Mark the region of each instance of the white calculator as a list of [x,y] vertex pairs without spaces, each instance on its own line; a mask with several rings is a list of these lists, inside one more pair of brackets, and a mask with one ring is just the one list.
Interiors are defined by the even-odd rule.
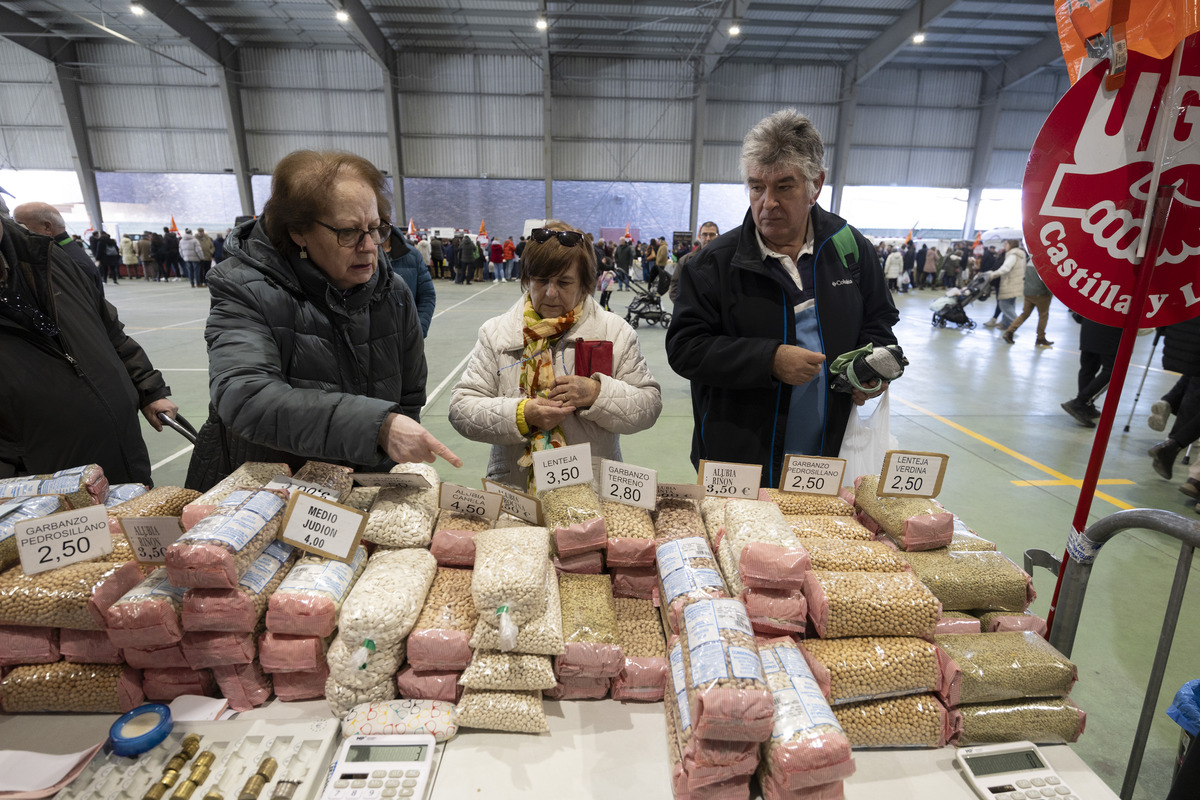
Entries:
[[358,735],[347,738],[343,743],[332,766],[321,800],[422,800],[428,786],[436,743],[433,736],[418,734],[389,734],[385,735]]
[[1034,744],[1027,741],[959,748],[955,757],[955,762],[978,795],[985,800],[1080,800],[1057,774]]

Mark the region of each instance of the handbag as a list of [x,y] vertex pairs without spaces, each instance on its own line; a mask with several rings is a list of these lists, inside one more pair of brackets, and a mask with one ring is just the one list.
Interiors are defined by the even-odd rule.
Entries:
[[603,340],[585,340],[580,338],[575,341],[575,371],[577,375],[588,377],[598,373],[612,377],[613,357],[613,342]]
[[885,391],[878,399],[872,398],[862,407],[852,406],[839,455],[847,461],[845,475],[852,480],[862,475],[880,473],[886,451],[899,448],[898,441],[890,434],[890,391]]

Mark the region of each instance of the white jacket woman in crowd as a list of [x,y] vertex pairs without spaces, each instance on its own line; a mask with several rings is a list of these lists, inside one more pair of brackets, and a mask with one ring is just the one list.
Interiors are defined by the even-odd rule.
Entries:
[[[493,445],[486,476],[521,489],[532,488],[532,452],[559,446],[591,443],[591,455],[620,461],[619,436],[651,428],[661,412],[660,388],[649,372],[634,330],[623,319],[603,309],[590,295],[596,284],[597,267],[590,237],[556,220],[533,232],[522,256],[522,298],[508,311],[483,323],[467,369],[453,391],[449,414],[453,427],[466,438]],[[593,352],[593,369],[586,375],[576,375],[576,359],[584,357],[584,351]],[[603,371],[604,355],[611,345],[611,371]]]
[[1004,242],[1005,252],[1003,264],[991,273],[987,278],[1000,277],[1000,282],[997,293],[998,302],[1002,315],[1000,328],[1005,331],[1013,322],[1017,315],[1015,306],[1017,298],[1023,295],[1024,278],[1027,256],[1022,247],[1019,239],[1011,239]]

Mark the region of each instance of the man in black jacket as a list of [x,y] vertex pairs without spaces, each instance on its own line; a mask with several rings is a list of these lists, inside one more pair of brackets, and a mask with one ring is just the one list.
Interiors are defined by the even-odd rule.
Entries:
[[96,264],[86,252],[82,243],[78,242],[67,232],[65,221],[59,211],[52,205],[42,202],[26,202],[13,209],[13,218],[31,232],[51,237],[71,258],[74,263],[93,281],[102,294],[104,285]]
[[46,473],[85,464],[99,463],[111,483],[151,481],[150,463],[137,416],[139,408],[157,430],[161,430],[159,411],[174,416],[178,407],[168,398],[170,391],[139,345],[125,334],[115,308],[105,300],[92,282],[49,237],[32,234],[10,219],[3,219],[0,235],[0,373],[5,377],[0,383],[0,477]]
[[784,454],[838,455],[853,403],[862,404],[868,395],[857,389],[853,395],[830,391],[827,361],[867,344],[886,345],[897,343],[891,327],[899,320],[874,248],[862,234],[815,204],[824,180],[822,140],[810,121],[791,108],[764,119],[745,137],[741,162],[752,204],[742,226],[718,237],[698,253],[682,276],[679,295],[665,341],[671,368],[691,381],[694,421],[692,458],[763,464],[762,485],[778,486]]

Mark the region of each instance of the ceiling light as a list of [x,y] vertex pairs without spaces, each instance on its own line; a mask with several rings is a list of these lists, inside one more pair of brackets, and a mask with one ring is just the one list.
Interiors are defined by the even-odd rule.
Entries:
[[343,9],[338,9],[336,13],[336,17],[339,22],[344,23],[349,22],[350,17],[347,11]]
[[135,3],[131,4],[130,11],[135,15],[140,16],[145,14],[145,9],[140,5]]
[[548,21],[544,18],[538,18],[535,24],[536,29],[540,31],[547,30],[548,26]]
[[912,38],[913,43],[918,45],[923,44],[926,38],[924,32],[917,32]]
[[728,32],[730,36],[736,36],[740,35],[741,31],[740,26],[735,23],[729,27]]

